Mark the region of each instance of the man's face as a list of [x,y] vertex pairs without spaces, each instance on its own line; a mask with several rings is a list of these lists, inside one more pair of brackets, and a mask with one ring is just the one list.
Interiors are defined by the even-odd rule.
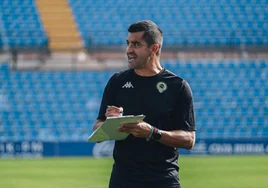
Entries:
[[147,44],[143,38],[142,37],[144,33],[145,32],[132,32],[134,33],[129,33],[127,39],[127,45],[126,52],[128,59],[128,67],[131,69],[139,69],[144,68],[149,58],[151,53],[151,49],[147,46]]

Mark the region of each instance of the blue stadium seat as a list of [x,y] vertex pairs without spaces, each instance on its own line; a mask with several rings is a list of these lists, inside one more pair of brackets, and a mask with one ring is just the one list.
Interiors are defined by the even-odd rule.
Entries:
[[1,34],[0,32],[0,53],[2,51],[3,45]]
[[[2,0],[0,4],[0,13],[4,28],[5,35],[1,35],[6,39],[8,47],[37,47],[41,46],[46,47],[48,44],[48,40],[38,13],[34,0],[26,0],[22,1],[18,0]],[[1,43],[0,46],[1,49]]]
[[[11,71],[6,64],[0,66],[0,86],[1,92],[5,93],[8,108],[0,108],[0,131],[1,139],[25,139],[36,138],[42,140],[77,140],[86,138],[92,131],[92,128],[97,116],[103,90],[109,78],[115,72],[111,71],[104,71],[100,72],[94,71],[55,71],[51,72],[35,71]],[[245,60],[241,61],[233,60],[223,60],[219,61],[205,60],[200,60],[197,62],[193,60],[168,60],[162,62],[164,66],[188,81],[190,83],[194,96],[194,101],[197,124],[197,137],[204,138],[241,137],[247,136],[260,137],[268,136],[267,116],[268,112],[268,87],[267,83],[268,65],[268,60]],[[222,72],[228,73],[222,76]],[[1,132],[1,129],[6,130]]]
[[157,7],[154,0],[148,0],[145,2],[141,0],[129,0],[127,4],[120,0],[112,0],[108,2],[104,0],[95,1],[91,0],[86,1],[80,0],[68,0],[71,7],[85,46],[96,45],[124,45],[127,32],[127,28],[129,24],[143,19],[150,19],[155,21],[162,28],[165,37],[164,41],[165,45],[202,45],[243,44],[268,45],[268,28],[264,18],[267,17],[266,1],[228,1],[228,0],[217,2],[214,0],[205,1],[193,0],[185,1],[163,0],[157,1]]

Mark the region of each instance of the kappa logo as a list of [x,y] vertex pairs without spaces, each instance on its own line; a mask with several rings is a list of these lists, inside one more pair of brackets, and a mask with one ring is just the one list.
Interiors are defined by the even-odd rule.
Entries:
[[121,87],[124,88],[134,88],[131,82],[127,82]]

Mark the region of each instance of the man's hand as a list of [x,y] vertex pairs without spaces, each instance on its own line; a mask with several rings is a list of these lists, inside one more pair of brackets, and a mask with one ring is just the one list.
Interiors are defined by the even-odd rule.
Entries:
[[120,132],[126,132],[131,134],[136,137],[146,138],[150,133],[152,127],[151,126],[151,125],[143,121],[136,123],[128,123],[122,124],[121,123],[120,128],[116,129]]
[[[108,117],[118,117],[122,116],[123,112],[123,108],[121,107],[112,106],[108,106],[106,110],[105,116]],[[97,120],[93,127],[93,130],[95,130],[104,122],[101,120]]]
[[118,117],[122,116],[123,112],[123,108],[121,107],[112,106],[108,106],[106,110],[105,116],[108,117]]

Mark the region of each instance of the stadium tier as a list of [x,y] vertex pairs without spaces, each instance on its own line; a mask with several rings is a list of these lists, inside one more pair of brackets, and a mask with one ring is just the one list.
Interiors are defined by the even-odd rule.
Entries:
[[36,8],[34,0],[0,0],[0,34],[2,37],[2,41],[6,41],[5,45],[12,47],[28,47],[47,46],[48,40],[39,17],[38,11]]
[[1,32],[0,34],[0,52],[1,52],[3,45],[1,36]]
[[[127,33],[127,27],[138,20],[151,19],[159,25],[163,30],[165,47],[177,45],[234,45],[238,44],[255,45],[268,45],[268,24],[266,18],[268,17],[267,4],[267,0],[224,0],[220,1],[214,0],[203,1],[197,0],[184,0],[180,1],[172,0],[158,0],[160,1],[150,0],[145,1],[139,0],[121,0],[96,0],[67,0],[71,8],[81,37],[83,41],[84,47],[88,47],[106,45],[124,45]],[[26,47],[48,45],[48,36],[46,35],[35,0],[0,0],[0,33],[6,44],[11,47]],[[58,28],[57,34],[60,34],[60,26]],[[67,23],[64,19],[61,23]],[[44,10],[48,12],[51,10]]]
[[[35,139],[47,141],[51,140],[55,141],[72,140],[86,140],[89,135],[92,131],[92,127],[97,115],[100,101],[103,89],[109,78],[115,72],[111,71],[103,71],[99,72],[93,71],[15,71],[10,69],[7,64],[2,64],[0,68],[0,140],[35,140]],[[220,138],[263,137],[268,136],[268,84],[267,80],[268,74],[268,60],[243,61],[227,60],[219,61],[207,60],[189,61],[165,60],[163,65],[189,82],[193,91],[198,138]]]
[[94,0],[68,0],[72,9],[85,46],[112,45],[120,45],[125,44],[128,25],[139,20],[151,19],[159,25],[163,30],[165,47],[171,45],[212,45],[241,44],[252,44],[259,45],[268,44],[268,24],[266,18],[268,17],[267,4],[267,0],[201,0],[183,0],[179,1],[173,0],[158,0],[160,1],[150,0],[145,1],[139,0],[110,0],[111,1],[101,0],[96,1]]

